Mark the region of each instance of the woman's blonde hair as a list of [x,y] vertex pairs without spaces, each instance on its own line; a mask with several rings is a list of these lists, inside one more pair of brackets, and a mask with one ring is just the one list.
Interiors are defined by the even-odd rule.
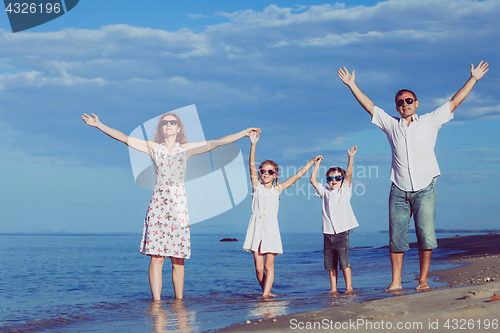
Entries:
[[177,114],[173,113],[167,113],[163,115],[162,115],[159,120],[154,138],[154,142],[160,144],[164,142],[164,139],[162,127],[161,123],[164,117],[168,116],[172,116],[178,121],[178,125],[177,125],[180,130],[177,134],[176,138],[176,142],[180,143],[178,144],[183,144],[187,142],[187,139],[185,133],[184,127],[180,118]]

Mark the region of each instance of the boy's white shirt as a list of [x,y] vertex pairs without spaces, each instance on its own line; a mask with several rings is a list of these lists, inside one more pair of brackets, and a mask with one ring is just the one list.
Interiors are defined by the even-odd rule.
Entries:
[[332,189],[321,184],[317,190],[317,194],[322,200],[322,226],[324,234],[336,234],[350,230],[359,226],[356,219],[351,206],[350,201],[352,194],[352,188],[345,180],[340,187],[335,189]]

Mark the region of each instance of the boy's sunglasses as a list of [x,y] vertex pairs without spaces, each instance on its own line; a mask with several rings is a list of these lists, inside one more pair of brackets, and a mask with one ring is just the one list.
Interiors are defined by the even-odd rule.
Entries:
[[276,171],[271,169],[268,170],[264,169],[259,169],[259,173],[262,175],[263,175],[267,172],[268,174],[272,176],[273,175],[277,172]]
[[409,105],[413,104],[414,101],[413,98],[407,98],[403,100],[403,99],[397,101],[396,104],[398,106],[402,106],[404,103],[405,102]]
[[330,176],[326,177],[327,182],[332,182],[334,180],[338,182],[341,181],[344,177],[341,175],[336,175],[338,176],[332,177]]
[[176,120],[162,120],[160,123],[161,126],[165,126],[169,124],[173,126],[177,126],[178,125],[178,121]]

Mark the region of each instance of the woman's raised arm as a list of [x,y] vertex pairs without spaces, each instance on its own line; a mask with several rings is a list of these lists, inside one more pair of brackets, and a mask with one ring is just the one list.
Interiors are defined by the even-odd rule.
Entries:
[[216,140],[211,140],[202,142],[192,143],[185,143],[183,146],[187,151],[188,158],[192,156],[208,152],[220,146],[229,144],[234,142],[246,136],[249,136],[251,132],[255,131],[258,134],[260,134],[260,128],[249,128],[237,133],[222,137]]
[[152,156],[153,151],[158,145],[157,143],[139,139],[125,135],[125,134],[115,129],[109,127],[103,124],[99,119],[97,115],[91,113],[91,116],[84,113],[82,116],[82,118],[87,125],[97,128],[112,138],[126,144],[130,147],[134,149],[142,152],[147,153]]

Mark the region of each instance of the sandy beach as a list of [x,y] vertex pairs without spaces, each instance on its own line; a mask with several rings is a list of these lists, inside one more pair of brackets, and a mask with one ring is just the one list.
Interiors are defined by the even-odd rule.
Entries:
[[366,332],[382,331],[409,332],[443,332],[458,331],[485,332],[500,332],[500,280],[500,234],[489,234],[486,235],[460,236],[438,240],[439,247],[458,251],[443,259],[462,266],[441,271],[432,272],[432,264],[430,277],[436,277],[447,286],[407,295],[401,292],[392,293],[392,297],[368,302],[347,305],[253,321],[223,329],[218,332],[279,332],[332,330]]

